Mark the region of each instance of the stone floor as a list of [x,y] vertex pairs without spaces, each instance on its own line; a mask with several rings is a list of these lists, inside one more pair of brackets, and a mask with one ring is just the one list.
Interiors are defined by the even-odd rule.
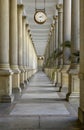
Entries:
[[77,112],[75,108],[65,100],[65,98],[63,94],[58,92],[58,88],[53,85],[48,78],[43,72],[37,72],[31,79],[29,83],[25,88],[22,93],[23,94],[17,95],[16,93],[16,96],[15,101],[11,104],[0,104],[0,130],[84,130],[84,127],[80,125],[79,120],[78,122]]

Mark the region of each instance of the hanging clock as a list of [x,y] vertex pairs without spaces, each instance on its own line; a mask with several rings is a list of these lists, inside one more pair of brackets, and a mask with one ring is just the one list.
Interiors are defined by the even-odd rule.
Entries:
[[35,12],[34,17],[35,22],[39,24],[42,24],[46,22],[47,18],[45,11],[41,10],[39,10]]
[[36,0],[35,1],[35,10],[34,19],[36,23],[41,24],[45,23],[47,19],[47,16],[45,12],[45,0],[44,1],[44,9],[37,9],[36,6]]

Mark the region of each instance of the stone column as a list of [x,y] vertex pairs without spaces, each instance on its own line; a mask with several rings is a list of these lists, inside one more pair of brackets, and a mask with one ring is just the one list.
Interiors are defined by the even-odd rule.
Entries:
[[[71,27],[72,25],[71,30],[72,30],[71,33],[71,39],[72,43],[71,46],[71,50],[72,54],[80,50],[80,15],[79,17],[80,13],[79,0],[72,0],[72,23]],[[72,64],[74,64],[78,63],[78,62],[76,57],[72,55],[72,62],[71,60]]]
[[77,60],[79,60],[79,57],[74,55],[79,55],[80,45],[80,18],[79,14],[80,10],[79,5],[79,0],[72,0],[72,16],[71,31],[71,40],[72,44],[71,45],[71,54],[72,52],[71,57],[71,63],[69,73],[71,76],[71,85],[69,87],[69,91],[68,89],[69,93],[68,91],[69,95],[68,93],[69,97],[68,98],[70,101],[74,99],[78,99],[79,97],[79,80],[78,76],[79,70],[79,64]]
[[13,79],[12,83],[13,87],[13,91],[16,92],[21,91],[20,84],[20,70],[18,68],[18,48],[17,33],[17,0],[10,0],[10,61],[11,69],[12,69],[14,73],[12,77],[12,81]]
[[64,1],[63,8],[63,65],[61,73],[62,71],[62,89],[65,89],[65,92],[70,91],[68,90],[69,88],[71,80],[70,82],[71,79],[70,76],[67,72],[68,71],[70,66],[70,62],[71,48],[71,0],[64,0],[63,3]]
[[79,108],[78,117],[82,124],[83,123],[84,125],[84,0],[80,0],[80,75],[79,73],[80,81],[80,103],[79,106],[80,104]]
[[[57,53],[58,47],[58,16],[56,16],[58,15],[54,16],[55,24],[55,53]],[[56,69],[55,75],[55,87],[58,83],[58,74]],[[55,65],[56,63],[56,67],[57,69],[58,68],[58,58],[56,58],[55,63],[56,61]]]
[[50,30],[50,58],[52,54],[52,32]]
[[[58,11],[58,55],[59,55],[61,54],[63,50],[62,51],[62,46],[61,46],[63,42],[63,5],[62,4],[58,4],[57,6],[56,4],[56,7]],[[62,74],[60,70],[62,67],[63,62],[63,58],[62,58],[59,56],[58,59],[58,67],[59,65],[57,72],[58,70],[58,81],[59,91],[61,91],[62,85]]]
[[61,4],[57,5],[56,6],[56,7],[58,11],[58,48],[62,50],[62,47],[61,46],[63,42],[63,5]]
[[21,69],[20,80],[20,84],[23,89],[24,85],[24,75],[23,62],[23,53],[22,49],[23,51],[22,37],[22,16],[23,8],[24,8],[22,4],[21,4],[19,5],[18,6],[18,48],[19,46],[18,51],[18,60],[19,64],[18,62],[19,66],[20,71]]
[[23,32],[22,30],[23,40],[23,44],[22,42],[23,46],[23,60],[24,74],[24,82],[27,83],[27,68],[26,63],[27,57],[26,59],[27,55],[26,57],[27,49],[26,51],[27,47],[27,41],[26,28],[26,16],[23,16],[22,19],[22,26],[23,30],[22,28]]
[[64,0],[63,5],[63,15],[64,13],[63,18],[63,42],[64,46],[63,44],[64,48],[64,58],[63,62],[65,62],[62,64],[66,65],[70,64],[69,60],[68,60],[70,56],[70,48],[68,48],[69,46],[64,45],[68,43],[69,45],[71,42],[71,0],[66,1],[68,0]]
[[27,46],[28,44],[27,49],[27,67],[28,69],[27,74],[27,78],[29,82],[29,32],[28,34],[28,41]]
[[4,3],[3,0],[0,0],[0,102],[11,102],[13,101],[12,90],[12,74],[14,73],[10,70],[9,61],[9,0],[4,0]]
[[52,57],[51,61],[52,59],[51,64],[52,64],[51,66],[53,69],[54,65],[54,60],[53,62],[54,58],[53,60],[54,47],[54,26],[55,25],[51,24],[51,46],[52,50],[51,57]]
[[28,80],[28,32],[29,26],[30,25],[26,24],[26,49],[25,47],[26,51],[26,63],[25,61],[26,69],[26,84]]

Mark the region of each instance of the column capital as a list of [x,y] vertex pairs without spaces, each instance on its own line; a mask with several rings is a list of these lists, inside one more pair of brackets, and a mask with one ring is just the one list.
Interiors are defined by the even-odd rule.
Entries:
[[28,30],[29,28],[29,24],[27,22],[26,27]]
[[55,25],[54,23],[52,24],[51,25],[51,30],[53,30]]
[[24,15],[21,17],[25,20],[26,20],[26,16]]
[[61,13],[63,12],[63,4],[57,4],[56,7],[56,8],[60,14]]
[[28,33],[30,37],[30,29],[28,29]]
[[54,15],[53,18],[55,21],[58,20],[58,15]]
[[23,11],[24,7],[24,5],[22,4],[18,4],[17,6],[20,11]]

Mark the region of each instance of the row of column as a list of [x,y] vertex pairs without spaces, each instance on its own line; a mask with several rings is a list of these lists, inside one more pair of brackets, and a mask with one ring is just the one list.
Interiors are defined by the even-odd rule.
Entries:
[[[68,99],[74,97],[72,98],[78,97],[76,90],[79,83],[79,86],[80,90],[78,90],[78,93],[80,93],[80,98],[79,96],[80,101],[79,108],[78,117],[81,122],[84,123],[84,98],[83,100],[84,94],[84,0],[67,0],[69,1],[65,0],[63,2],[63,9],[61,4],[56,6],[58,11],[58,16],[56,16],[54,17],[56,26],[55,37],[56,38],[55,43],[57,47],[58,48],[59,48],[58,46],[63,43],[64,44],[62,50],[63,48],[63,62],[62,69],[63,71],[66,67],[65,66],[69,65],[69,67],[67,73],[69,77],[68,77],[70,85],[69,83],[68,86],[68,92],[67,96]],[[68,49],[65,45],[65,43],[69,43],[71,45],[67,45],[70,47]],[[67,58],[70,58],[70,62],[67,62]],[[75,85],[73,87],[72,81],[74,83],[75,81]],[[48,51],[47,54],[47,58],[49,54],[49,52]],[[60,71],[60,73],[65,73],[61,71]],[[78,82],[79,78],[81,80]],[[80,61],[80,62],[78,61],[79,59]],[[49,48],[50,44],[48,47]],[[46,60],[45,63],[47,60],[46,58]],[[80,66],[80,71],[79,69]],[[63,10],[63,14],[62,12]],[[63,22],[61,21],[63,20]],[[55,62],[54,60],[53,62]],[[62,18],[63,16],[63,19]],[[46,56],[46,53],[45,54]]]
[[[58,56],[58,58],[54,59],[53,62],[56,62],[58,67],[58,71],[60,75],[61,76],[56,75],[60,78],[56,78],[60,81],[56,81],[59,85],[61,90],[63,88],[63,84],[62,82],[66,82],[62,80],[65,80],[64,77],[68,79],[68,83],[67,84],[65,83],[65,85],[67,85],[69,89],[68,90],[68,96],[70,96],[72,90],[71,87],[72,87],[71,84],[69,84],[73,74],[78,74],[79,70],[79,64],[78,66],[79,60],[78,62],[79,58],[74,55],[79,55],[80,47],[79,48],[80,35],[79,18],[79,11],[80,13],[79,6],[79,0],[69,0],[67,3],[67,0],[64,0],[63,3],[63,5],[61,4],[56,5],[57,13],[58,11],[58,16],[54,16],[56,30],[54,34],[52,32],[52,35],[55,35],[55,47],[56,52],[58,52],[63,55],[62,56]],[[51,40],[49,45],[52,51],[51,50],[51,55],[54,51],[54,49],[52,49],[53,44],[54,44],[53,40]],[[66,44],[70,44],[69,45],[66,46]],[[69,72],[67,75],[67,71]],[[68,48],[67,46],[68,46],[70,47]]]
[[[0,0],[0,101],[6,102],[10,102],[13,101],[14,98],[12,93],[16,91],[21,93],[21,89],[26,85],[23,83],[27,83],[28,81],[28,80],[35,71],[37,68],[37,57],[29,32],[29,26],[26,21],[26,16],[22,16],[24,7],[22,4],[18,5],[17,4],[17,0],[4,0]],[[31,54],[30,52],[31,49]]]

